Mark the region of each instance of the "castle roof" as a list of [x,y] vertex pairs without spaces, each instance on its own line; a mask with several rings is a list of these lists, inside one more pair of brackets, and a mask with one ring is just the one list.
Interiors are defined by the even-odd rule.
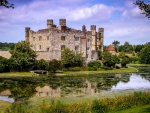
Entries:
[[106,51],[115,51],[115,48],[110,44],[106,49]]

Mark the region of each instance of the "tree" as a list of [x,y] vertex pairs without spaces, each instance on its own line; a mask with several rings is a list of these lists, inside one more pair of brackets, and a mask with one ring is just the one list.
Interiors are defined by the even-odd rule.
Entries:
[[124,46],[124,48],[125,52],[129,52],[127,53],[132,52],[132,46],[133,45],[129,44],[130,43],[126,41],[123,46]]
[[9,68],[13,71],[26,71],[30,70],[32,66],[36,63],[36,58],[37,56],[35,51],[30,48],[31,47],[29,43],[30,42],[22,41],[20,42],[18,42],[15,46],[14,50],[10,51],[12,55],[10,59],[8,61]]
[[53,59],[53,60],[49,62],[49,64],[47,68],[47,70],[52,72],[55,73],[57,69],[58,70],[59,70],[61,66],[61,62],[55,59]]
[[118,41],[113,40],[115,41],[112,43],[115,48],[116,52],[118,52],[118,45],[121,43]]
[[142,0],[138,0],[135,2],[135,6],[136,4],[139,8],[140,9],[144,12],[141,14],[143,14],[150,19],[150,4],[143,3],[145,2]]
[[111,67],[112,66],[111,62],[112,58],[111,60],[112,54],[110,52],[106,51],[102,53],[102,61],[105,66]]
[[120,63],[120,59],[116,56],[118,55],[112,55],[112,59],[111,57],[112,61],[111,59],[112,65],[114,68],[115,66],[115,64],[119,64]]
[[139,55],[140,61],[140,63],[145,64],[150,64],[150,44],[146,44],[144,48],[140,51]]
[[98,59],[101,60],[102,60],[102,53],[99,49],[97,52],[98,52]]
[[62,65],[66,68],[78,66],[81,67],[79,66],[83,66],[84,61],[84,57],[81,56],[84,54],[80,53],[76,52],[76,53],[72,50],[71,50],[68,48],[67,48],[63,50],[61,55],[61,59]]
[[127,55],[125,56],[121,59],[121,63],[122,67],[126,67],[126,64],[130,63],[130,59]]
[[[7,65],[7,60],[9,60],[1,56],[0,57],[0,72],[2,72],[6,71]],[[7,69],[7,71],[8,71],[8,70]]]
[[10,7],[14,8],[14,4],[10,4],[7,0],[0,0],[0,6],[5,6],[6,8],[10,8]]
[[37,65],[38,69],[46,70],[45,69],[47,68],[48,64],[48,62],[43,59],[42,59],[38,61],[37,60]]

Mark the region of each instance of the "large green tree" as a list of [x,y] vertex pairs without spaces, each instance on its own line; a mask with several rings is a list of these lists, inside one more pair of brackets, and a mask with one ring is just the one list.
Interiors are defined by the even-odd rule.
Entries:
[[75,51],[68,49],[70,48],[67,48],[63,50],[61,55],[61,59],[62,65],[66,68],[78,66],[81,67],[79,66],[83,66],[84,61],[84,57],[82,57],[83,54],[82,53],[74,52]]
[[26,71],[30,70],[32,66],[36,63],[36,56],[37,58],[36,52],[31,49],[30,43],[25,41],[20,41],[22,42],[18,42],[15,46],[14,50],[10,51],[12,55],[10,59],[8,61],[9,68],[13,71]]
[[143,14],[150,19],[150,4],[146,3],[142,0],[137,0],[135,3],[139,8],[140,9],[144,12],[141,14]]
[[145,64],[150,64],[150,43],[146,44],[142,50],[141,50],[139,54],[140,62],[140,63]]
[[61,62],[55,59],[54,59],[50,61],[49,62],[47,69],[49,71],[54,73],[61,68]]
[[113,43],[112,41],[112,43],[115,48],[116,52],[118,52],[118,46],[120,43],[120,42],[116,40],[115,42],[115,39]]

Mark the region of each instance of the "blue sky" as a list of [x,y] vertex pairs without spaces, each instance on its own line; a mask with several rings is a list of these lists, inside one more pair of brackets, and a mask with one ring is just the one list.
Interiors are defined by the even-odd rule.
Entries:
[[[126,41],[132,44],[145,44],[146,42],[150,42],[150,21],[148,18],[141,14],[142,12],[137,6],[133,4],[136,0],[8,0],[9,2],[14,4],[15,8],[13,9],[10,8],[8,9],[0,5],[0,42],[17,42],[25,39],[25,27],[29,27],[36,32],[38,29],[42,29],[46,28],[46,19],[54,19],[54,24],[59,25],[59,19],[64,17],[67,21],[67,26],[73,28],[77,29],[81,29],[82,25],[86,25],[87,30],[90,30],[90,25],[96,25],[97,29],[103,26],[104,30],[104,45],[110,45],[114,40],[118,40],[122,45]],[[145,0],[145,2],[150,3],[150,0]]]

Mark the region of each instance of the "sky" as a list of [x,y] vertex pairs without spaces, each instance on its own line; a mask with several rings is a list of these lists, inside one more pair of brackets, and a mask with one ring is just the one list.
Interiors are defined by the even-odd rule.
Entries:
[[[96,25],[96,29],[100,28],[104,28],[104,45],[109,45],[115,40],[119,41],[122,45],[126,40],[131,44],[145,44],[146,42],[150,42],[150,19],[149,19],[143,15],[141,10],[134,4],[136,0],[8,0],[9,3],[13,3],[15,7],[14,9],[10,8],[5,8],[4,6],[0,6],[0,42],[16,42],[20,41],[25,40],[25,27],[30,27],[32,31],[37,31],[40,29],[44,29],[48,26],[46,23],[47,19],[53,19],[54,23],[59,27],[59,19],[66,19],[66,25],[69,27],[81,30],[83,25],[85,25],[87,30],[90,30],[90,25]],[[150,3],[150,0],[143,0],[147,3]]]

